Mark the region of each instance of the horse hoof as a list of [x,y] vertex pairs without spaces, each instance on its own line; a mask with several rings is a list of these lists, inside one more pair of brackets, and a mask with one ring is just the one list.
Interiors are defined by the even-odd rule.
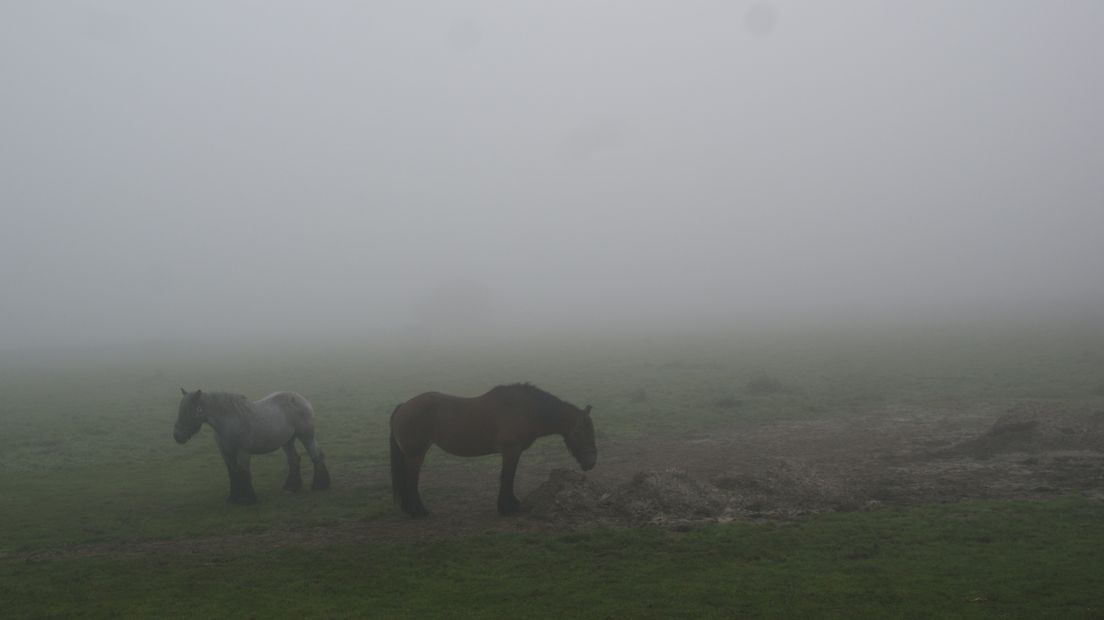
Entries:
[[320,491],[329,489],[331,481],[328,469],[323,465],[318,465],[315,470],[312,480],[312,490]]
[[499,514],[503,516],[515,514],[520,512],[520,503],[517,499],[512,501],[499,502],[498,509]]

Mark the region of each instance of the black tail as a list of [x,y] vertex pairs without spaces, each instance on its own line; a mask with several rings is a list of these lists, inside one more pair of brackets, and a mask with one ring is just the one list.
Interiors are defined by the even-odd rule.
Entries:
[[[393,428],[390,433],[390,465],[393,497],[396,504],[400,505],[403,510],[407,510],[405,498],[408,484],[406,472],[405,459],[401,449],[396,439]],[[395,409],[396,413],[401,405]]]

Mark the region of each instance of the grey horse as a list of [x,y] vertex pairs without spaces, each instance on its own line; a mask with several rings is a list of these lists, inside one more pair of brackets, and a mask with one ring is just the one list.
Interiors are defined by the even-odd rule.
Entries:
[[331,482],[322,452],[315,439],[314,417],[311,405],[304,397],[292,392],[277,392],[257,401],[249,401],[245,396],[221,392],[205,393],[200,390],[189,392],[181,388],[182,396],[173,434],[176,443],[183,444],[199,431],[204,421],[214,429],[219,450],[226,464],[230,483],[230,493],[226,501],[232,503],[251,504],[257,502],[251,479],[250,455],[268,453],[282,447],[286,454],[289,471],[283,489],[291,491],[301,490],[300,458],[294,444],[297,438],[307,450],[313,463],[312,490],[326,490]]

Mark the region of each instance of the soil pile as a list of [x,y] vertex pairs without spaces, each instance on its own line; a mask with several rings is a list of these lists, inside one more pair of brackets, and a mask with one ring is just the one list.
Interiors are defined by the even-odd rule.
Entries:
[[631,481],[615,490],[605,502],[611,511],[622,519],[632,523],[664,523],[710,519],[722,516],[726,513],[730,500],[728,496],[714,486],[697,481],[683,471],[674,468],[660,471],[642,471],[635,475]]
[[677,469],[638,472],[630,481],[611,490],[606,490],[589,481],[584,474],[556,468],[547,479],[524,500],[531,516],[545,520],[575,522],[584,520],[641,524],[662,524],[713,519],[726,515],[731,501],[730,496],[712,485],[695,480],[686,473]]
[[999,454],[1016,453],[1038,454],[1043,452],[1081,450],[1104,451],[1104,412],[1066,411],[1056,411],[1040,404],[1026,403],[1020,405],[1003,415],[982,435],[953,446],[946,451],[946,456],[963,456],[981,459],[987,459]]
[[726,475],[715,479],[716,486],[733,494],[737,511],[741,514],[754,517],[788,517],[831,510],[856,510],[863,504],[855,489],[851,488],[841,476],[831,474],[810,464],[798,460],[778,458],[767,463],[764,467],[752,471]]
[[711,482],[701,481],[678,469],[639,471],[629,482],[607,490],[589,481],[584,474],[562,469],[553,470],[548,479],[525,499],[530,515],[539,519],[569,523],[594,521],[636,524],[674,524],[713,520],[727,520],[738,517],[769,518],[789,518],[800,515],[833,510],[855,510],[863,507],[865,501],[839,476],[833,476],[806,463],[789,459],[776,459],[762,468],[720,477]]
[[530,515],[539,519],[557,521],[574,521],[592,518],[603,510],[601,503],[604,498],[608,499],[608,494],[587,479],[586,474],[565,469],[553,469],[547,480],[525,498],[523,504],[528,510]]

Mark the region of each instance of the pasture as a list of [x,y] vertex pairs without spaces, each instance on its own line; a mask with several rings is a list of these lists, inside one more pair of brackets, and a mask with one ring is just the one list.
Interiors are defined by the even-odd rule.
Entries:
[[[5,360],[0,385],[4,449],[0,453],[0,593],[5,617],[173,617],[290,615],[448,617],[794,617],[1100,617],[1104,610],[1104,443],[1104,330],[1095,324],[1058,327],[1021,324],[791,331],[674,336],[543,339],[448,347],[348,344],[334,347],[223,351],[209,357],[160,347],[138,352]],[[542,439],[522,455],[516,491],[532,512],[504,519],[494,511],[499,458],[460,459],[432,450],[422,474],[423,497],[432,514],[421,522],[402,517],[392,504],[387,467],[387,418],[396,404],[427,389],[472,396],[515,381],[529,381],[579,406],[593,404],[599,451],[597,468],[584,477],[550,472],[579,469],[558,438]],[[327,492],[282,493],[285,462],[280,452],[253,458],[256,506],[227,506],[225,472],[207,428],[182,447],[170,437],[181,388],[236,391],[255,399],[275,390],[293,390],[311,399],[334,484]]]

